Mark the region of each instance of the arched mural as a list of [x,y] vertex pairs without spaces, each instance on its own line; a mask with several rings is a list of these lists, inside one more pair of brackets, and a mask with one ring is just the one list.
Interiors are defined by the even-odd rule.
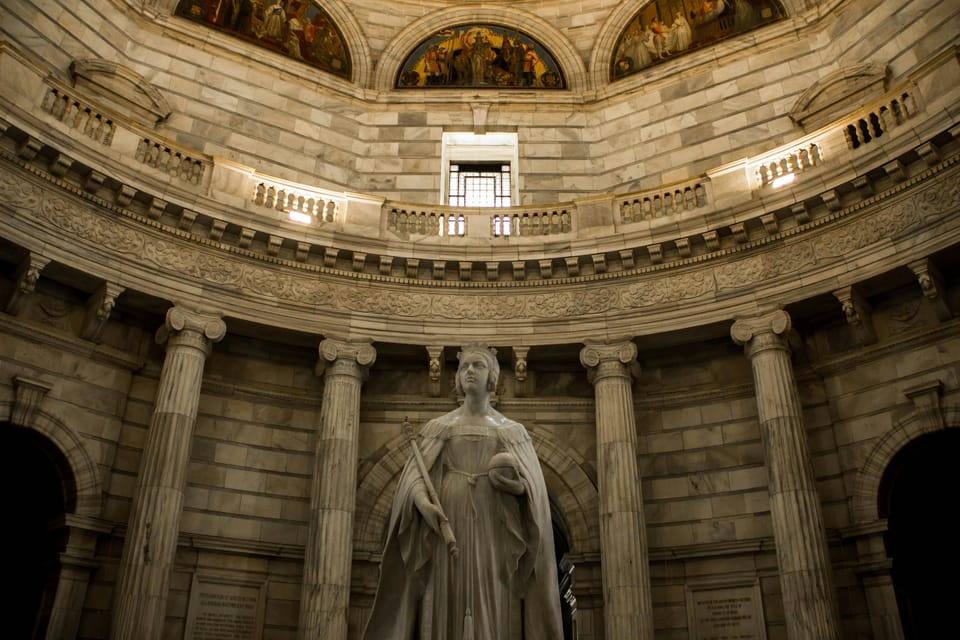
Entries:
[[347,79],[352,75],[350,55],[341,32],[327,12],[311,0],[180,0],[175,14],[210,26]]
[[500,26],[485,24],[470,24],[443,29],[421,43],[409,54],[401,67],[396,80],[396,88],[480,87],[528,89],[565,89],[564,76],[553,55],[541,44],[522,32]]
[[611,80],[616,80],[633,74],[647,67],[658,64],[724,39],[785,18],[786,12],[778,0],[655,0],[644,4],[625,26],[616,43],[610,69]]

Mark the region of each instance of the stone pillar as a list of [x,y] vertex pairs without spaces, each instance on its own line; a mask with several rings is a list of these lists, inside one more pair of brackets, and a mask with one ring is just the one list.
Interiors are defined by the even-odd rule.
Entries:
[[355,506],[360,397],[362,381],[367,369],[375,360],[376,352],[370,344],[345,342],[328,339],[320,344],[321,363],[326,371],[319,429],[316,437],[315,458],[310,497],[310,518],[306,548],[299,618],[299,635],[305,640],[346,640],[352,559],[353,523]]
[[225,335],[225,324],[218,316],[201,314],[179,307],[173,307],[167,312],[165,325],[157,331],[157,342],[166,344],[166,356],[162,367],[155,404],[144,449],[121,561],[111,633],[111,637],[120,640],[150,640],[162,637],[169,584],[176,551],[189,455],[198,408],[204,365],[214,343]]
[[91,574],[100,565],[95,559],[97,542],[100,535],[109,533],[110,526],[98,520],[73,514],[65,514],[62,521],[55,524],[58,529],[62,528],[66,538],[65,550],[60,554],[60,568],[55,594],[51,603],[48,623],[44,637],[50,640],[72,639],[77,636],[81,616]]
[[863,585],[874,640],[905,640],[895,591],[891,575],[892,561],[888,556],[884,538],[888,531],[886,519],[867,523],[859,523],[846,528],[841,533],[844,539],[854,541],[858,557],[853,569]]
[[581,350],[580,361],[588,370],[595,389],[595,403],[599,493],[602,570],[605,631],[604,636],[607,640],[653,640],[652,600],[642,496],[637,460],[637,441],[631,382],[631,369],[636,367],[636,346],[630,341],[614,344],[588,344]]
[[788,638],[792,640],[834,640],[838,638],[838,624],[826,536],[807,443],[800,402],[791,364],[787,337],[791,327],[790,316],[784,311],[779,310],[761,316],[737,320],[730,329],[733,340],[743,346],[752,365],[760,426],[769,481],[770,503]]

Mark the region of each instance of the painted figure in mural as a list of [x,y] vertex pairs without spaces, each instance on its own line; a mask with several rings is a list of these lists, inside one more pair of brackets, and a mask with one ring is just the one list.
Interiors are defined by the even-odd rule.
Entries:
[[286,12],[283,5],[282,0],[274,0],[274,3],[266,9],[266,16],[263,23],[263,30],[262,37],[270,38],[279,42],[282,38],[284,28],[286,24]]
[[523,49],[522,68],[521,78],[523,86],[534,86],[536,77],[536,66],[539,61],[539,58],[534,47],[526,43],[522,45]]
[[671,27],[672,39],[672,50],[679,52],[687,50],[692,43],[692,28],[681,10],[676,10],[674,16],[674,21]]
[[543,474],[526,428],[493,409],[489,398],[497,383],[499,368],[494,351],[480,345],[466,345],[460,353],[455,385],[465,398],[461,407],[426,424],[401,475],[393,504],[374,607],[363,636],[365,640],[503,640],[523,637],[527,640],[562,640],[563,635],[550,510]]

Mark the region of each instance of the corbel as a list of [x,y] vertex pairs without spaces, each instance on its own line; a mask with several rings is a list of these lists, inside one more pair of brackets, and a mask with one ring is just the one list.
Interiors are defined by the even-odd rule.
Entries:
[[80,333],[80,337],[86,340],[98,342],[103,328],[110,316],[115,305],[117,297],[126,289],[122,286],[105,281],[87,300],[83,322]]
[[854,286],[849,286],[834,291],[833,295],[839,301],[848,324],[851,328],[855,339],[862,346],[875,343],[877,340],[872,321],[872,308],[866,300]]
[[35,290],[36,284],[44,267],[50,262],[49,258],[31,252],[18,266],[15,278],[15,285],[6,305],[6,314],[17,315],[23,310],[26,300]]

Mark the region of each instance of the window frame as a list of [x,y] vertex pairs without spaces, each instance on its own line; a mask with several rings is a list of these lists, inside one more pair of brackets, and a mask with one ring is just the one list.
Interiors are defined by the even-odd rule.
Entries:
[[510,164],[510,196],[511,206],[519,206],[518,153],[518,133],[499,132],[482,134],[476,134],[469,132],[443,132],[442,137],[441,166],[441,186],[440,201],[444,206],[449,202],[450,168],[451,164],[487,164],[491,163]]

